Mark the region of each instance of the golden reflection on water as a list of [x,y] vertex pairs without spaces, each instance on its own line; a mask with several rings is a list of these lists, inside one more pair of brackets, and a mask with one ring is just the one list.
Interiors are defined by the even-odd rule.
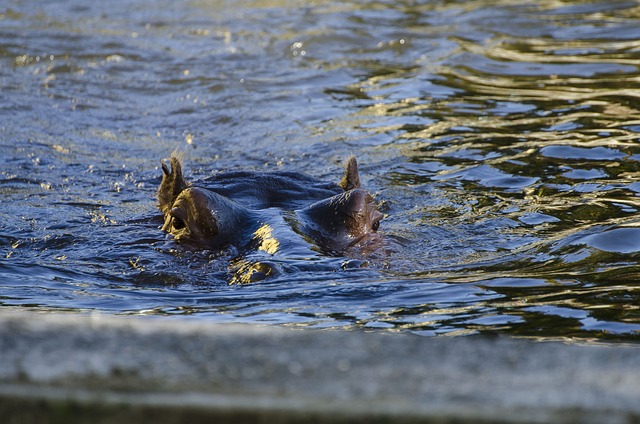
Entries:
[[269,224],[265,223],[257,229],[254,234],[254,240],[259,242],[257,249],[265,252],[269,254],[275,254],[279,250],[280,246],[280,242],[274,237],[273,232],[273,228]]
[[233,285],[240,284],[248,284],[263,280],[273,274],[273,268],[268,264],[260,262],[254,262],[242,257],[236,259],[231,261],[229,266],[229,270],[231,277],[229,284]]
[[[232,275],[230,284],[247,284],[259,281],[273,274],[274,270],[271,266],[263,262],[250,260],[243,257],[238,257],[230,263],[229,270]],[[255,244],[257,250],[264,252],[270,255],[276,254],[280,248],[280,242],[275,238],[273,233],[274,229],[268,223],[264,223],[255,231],[252,240]]]

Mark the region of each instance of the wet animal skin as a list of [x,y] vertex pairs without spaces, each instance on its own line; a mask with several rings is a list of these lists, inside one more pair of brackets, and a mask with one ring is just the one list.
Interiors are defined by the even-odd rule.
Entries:
[[241,248],[262,250],[271,254],[286,253],[284,246],[291,250],[299,250],[302,246],[328,253],[339,253],[369,237],[374,237],[379,228],[382,217],[371,194],[361,186],[356,158],[351,156],[347,161],[343,177],[338,184],[321,181],[307,175],[293,172],[256,173],[248,172],[235,172],[223,173],[189,184],[184,179],[181,159],[176,155],[172,155],[169,166],[162,164],[163,178],[157,193],[159,207],[164,216],[163,230],[172,235],[177,242],[207,249],[218,249],[231,245]]

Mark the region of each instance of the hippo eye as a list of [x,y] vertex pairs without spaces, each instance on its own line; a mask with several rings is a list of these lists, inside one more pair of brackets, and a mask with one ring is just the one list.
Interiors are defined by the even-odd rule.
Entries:
[[182,220],[176,217],[173,217],[172,224],[172,225],[175,230],[179,230],[184,229],[186,225],[185,224]]
[[375,221],[372,225],[372,230],[375,232],[379,229],[380,223],[379,219],[378,221]]

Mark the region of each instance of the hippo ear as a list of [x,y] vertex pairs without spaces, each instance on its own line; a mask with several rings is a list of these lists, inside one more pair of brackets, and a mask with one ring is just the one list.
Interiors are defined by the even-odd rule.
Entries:
[[357,188],[360,188],[360,181],[358,171],[358,167],[357,162],[355,156],[351,156],[348,160],[346,166],[345,173],[338,185],[346,191]]
[[181,160],[176,153],[173,153],[170,160],[171,168],[170,170],[166,164],[162,163],[163,177],[162,181],[157,193],[158,202],[158,206],[165,216],[170,211],[173,204],[178,196],[188,185],[185,181],[183,176]]

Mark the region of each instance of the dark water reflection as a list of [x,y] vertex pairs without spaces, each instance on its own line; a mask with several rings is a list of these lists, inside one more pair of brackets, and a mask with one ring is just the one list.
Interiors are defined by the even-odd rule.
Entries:
[[[424,335],[496,332],[527,336],[636,340],[640,332],[640,228],[637,217],[640,188],[640,24],[640,5],[630,1],[553,2],[471,1],[286,2],[274,0],[235,2],[196,0],[182,4],[161,0],[103,2],[12,0],[0,6],[0,195],[0,301],[5,307],[187,316],[219,322],[254,322],[317,327],[377,328],[414,331]],[[376,192],[388,217],[382,224],[393,248],[376,254],[369,269],[347,267],[344,258],[327,258],[316,262],[284,261],[285,274],[249,286],[229,285],[229,264],[237,252],[192,252],[174,247],[161,235],[153,197],[160,178],[159,161],[177,147],[186,151],[191,177],[207,176],[214,169],[296,170],[334,179],[345,156],[358,155],[365,184]]]

